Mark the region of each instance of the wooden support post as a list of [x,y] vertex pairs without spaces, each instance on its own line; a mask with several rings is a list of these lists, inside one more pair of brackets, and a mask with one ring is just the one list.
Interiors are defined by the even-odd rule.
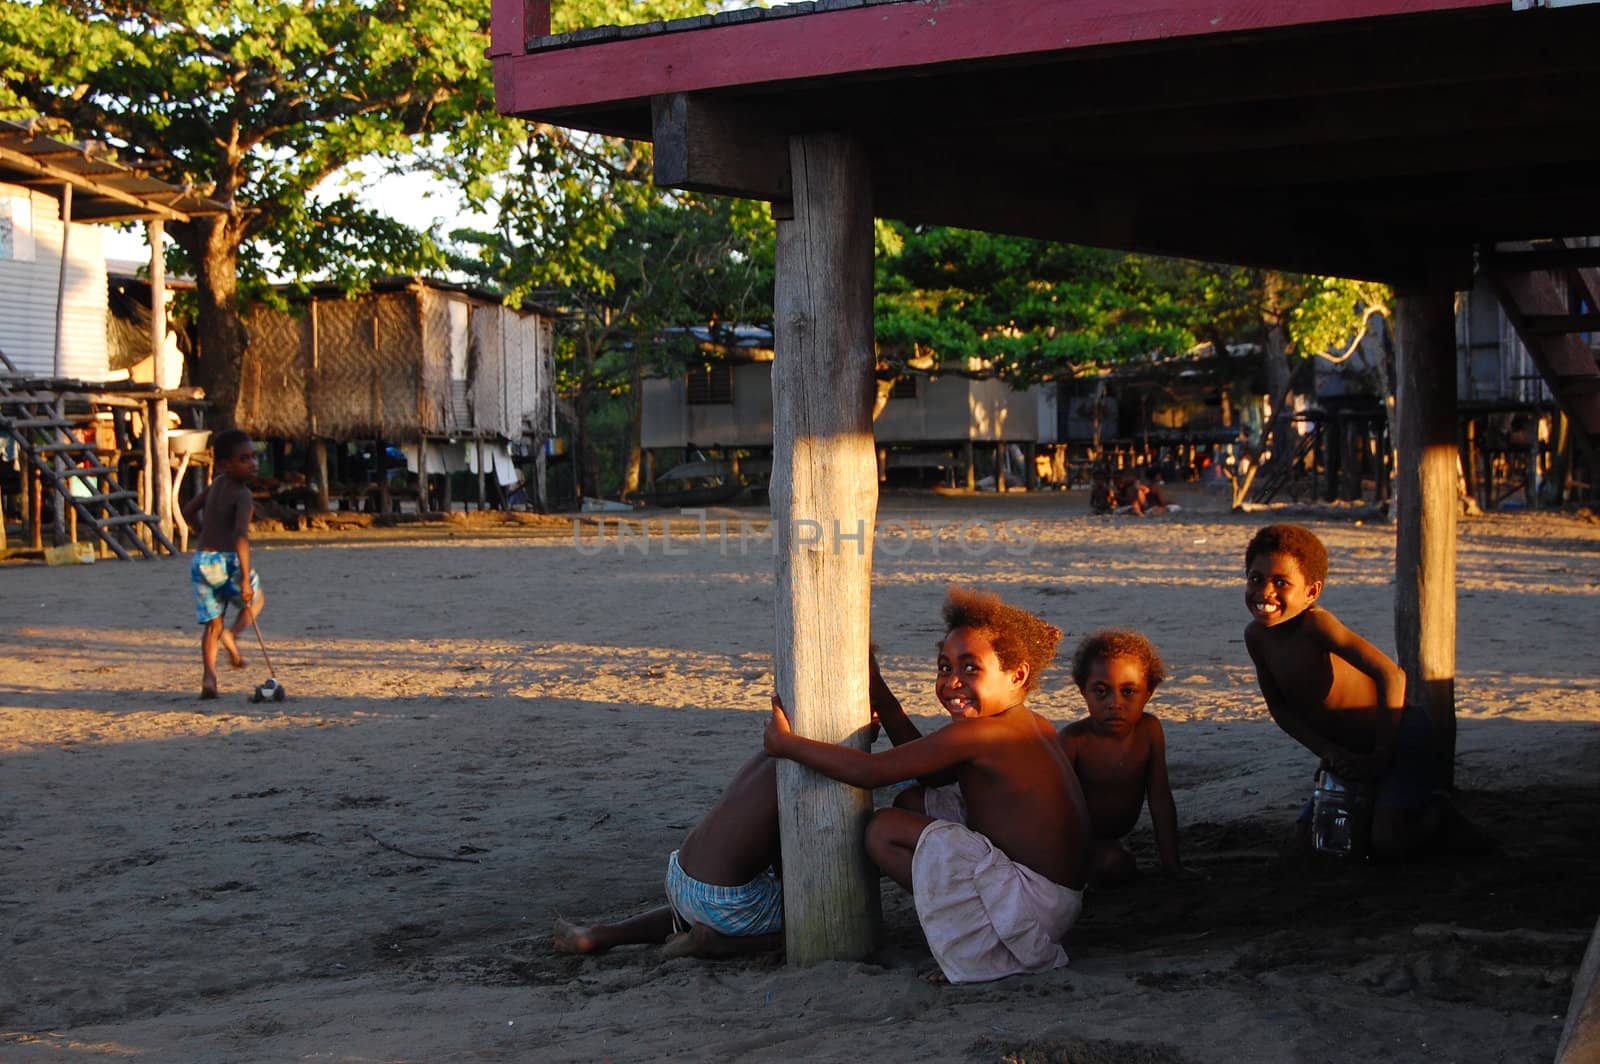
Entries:
[[1038,446],[1035,441],[1031,441],[1026,444],[1025,453],[1026,468],[1024,469],[1026,486],[1029,491],[1037,491],[1040,485],[1037,466]]
[[995,445],[995,489],[998,494],[1004,494],[1007,489],[1006,476],[1007,454],[1006,446],[1003,441],[997,441]]
[[975,446],[970,440],[964,444],[963,455],[965,470],[965,487],[967,491],[976,491]]
[[314,471],[317,505],[320,512],[328,512],[330,497],[327,448],[326,441],[320,438],[314,438],[311,443],[312,464]]
[[33,550],[41,550],[43,546],[42,539],[42,478],[30,462],[25,468],[27,474],[28,515],[31,526],[31,536],[30,545]]
[[162,535],[171,541],[174,529],[174,490],[168,434],[169,402],[164,396],[159,396],[146,404],[150,421],[151,441],[155,467],[152,472],[152,481],[154,489],[154,512]]
[[474,440],[474,450],[477,478],[477,500],[476,509],[480,512],[487,508],[486,499],[486,474],[484,458],[484,449],[482,436]]
[[377,481],[377,513],[389,514],[391,506],[391,498],[389,488],[387,445],[385,440],[379,439],[374,442],[374,456]]
[[[153,429],[151,414],[151,404],[147,402],[139,410],[143,424],[140,436],[142,461],[137,500],[139,509],[147,514],[153,512],[155,491],[157,457],[154,450]],[[132,534],[148,545],[153,545],[153,538],[149,534],[148,525],[141,523],[132,527]]]
[[[52,546],[61,546],[65,541],[66,532],[65,509],[65,500],[59,488],[51,492],[52,528]],[[63,474],[68,467],[66,461],[58,451],[50,456],[50,463],[58,485],[65,482]],[[57,396],[54,405],[54,419],[59,422],[66,420],[64,399]],[[62,430],[70,434],[70,429]]]
[[69,182],[61,185],[60,216],[62,234],[58,270],[54,326],[53,375],[58,378],[66,377],[64,340],[67,280],[70,261],[70,240],[73,223],[73,187]]
[[[857,143],[837,134],[806,134],[790,139],[794,215],[777,221],[775,306],[774,447],[771,494],[777,565],[775,674],[777,686],[798,735],[864,748],[869,718],[867,676],[870,618],[870,577],[877,493],[871,407],[875,393],[873,374],[873,221],[866,154]],[[778,764],[787,957],[795,965],[865,957],[876,947],[880,918],[877,872],[865,859],[864,832],[873,807],[871,792],[835,783],[791,761]]]
[[427,461],[427,440],[425,436],[419,434],[418,441],[418,493],[417,506],[419,515],[430,511],[429,485],[428,481],[429,473]]
[[1452,784],[1455,743],[1454,687],[1456,628],[1455,551],[1458,506],[1456,484],[1456,380],[1453,291],[1447,283],[1434,282],[1397,290],[1396,435],[1395,503],[1397,516],[1395,625],[1399,663],[1407,673],[1407,701],[1425,708],[1432,724],[1442,783]]
[[537,507],[539,512],[544,513],[549,512],[548,490],[548,457],[544,444],[541,440],[541,444],[535,455],[535,485],[537,492]]

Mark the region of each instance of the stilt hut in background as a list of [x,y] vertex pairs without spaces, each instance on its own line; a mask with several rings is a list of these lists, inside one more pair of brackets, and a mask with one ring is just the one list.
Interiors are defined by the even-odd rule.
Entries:
[[[172,463],[187,445],[168,435],[169,403],[195,402],[198,393],[178,388],[178,373],[160,373],[161,354],[167,349],[164,313],[147,312],[143,332],[125,342],[143,348],[130,361],[149,360],[150,372],[132,379],[109,361],[107,273],[99,225],[143,221],[153,250],[144,289],[151,307],[164,307],[163,231],[165,223],[225,211],[223,205],[120,164],[103,144],[56,139],[37,121],[0,121],[0,453],[0,507],[16,491],[30,549],[42,549],[46,522],[55,546],[66,546],[87,529],[103,548],[125,557],[131,549],[145,556],[176,549],[170,538],[182,519],[174,507]],[[4,518],[0,514],[0,550],[6,545]]]
[[[508,307],[493,293],[421,278],[392,278],[375,283],[366,295],[350,298],[331,286],[291,300],[287,311],[261,306],[248,315],[249,343],[242,362],[235,424],[258,438],[309,442],[305,483],[290,489],[325,510],[332,495],[373,497],[380,508],[388,510],[396,494],[415,495],[418,510],[447,509],[454,505],[450,476],[464,472],[476,481],[476,504],[485,506],[492,485],[502,502],[529,480],[527,498],[543,507],[544,444],[554,430],[551,318],[533,309]],[[329,460],[329,444],[357,446],[377,459],[371,479],[340,480],[340,465]],[[404,455],[405,473],[391,481],[387,460],[394,446]]]

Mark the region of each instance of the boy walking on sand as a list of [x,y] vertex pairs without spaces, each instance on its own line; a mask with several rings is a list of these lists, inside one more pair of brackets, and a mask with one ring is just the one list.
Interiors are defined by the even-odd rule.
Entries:
[[[1328,554],[1319,539],[1305,527],[1284,524],[1264,527],[1251,539],[1246,552],[1246,604],[1253,618],[1243,633],[1269,713],[1282,730],[1319,757],[1337,776],[1363,793],[1354,829],[1356,852],[1392,857],[1403,856],[1421,845],[1437,824],[1426,819],[1435,779],[1429,722],[1422,708],[1405,705],[1406,674],[1388,657],[1317,604],[1326,579]],[[1300,819],[1309,826],[1309,808]]]
[[1176,877],[1185,874],[1180,865],[1176,810],[1167,772],[1164,734],[1160,721],[1143,710],[1166,675],[1164,664],[1152,644],[1138,632],[1106,629],[1085,638],[1077,647],[1071,662],[1073,679],[1085,699],[1089,716],[1064,727],[1059,734],[1060,745],[1075,770],[1086,800],[1093,830],[1088,881],[1094,887],[1120,886],[1139,874],[1134,858],[1119,842],[1134,826],[1147,800],[1163,872]]
[[[203,677],[200,698],[218,698],[217,655],[219,644],[226,650],[233,668],[242,668],[245,663],[235,638],[252,623],[264,604],[259,577],[252,567],[248,534],[254,506],[250,486],[256,472],[256,456],[251,438],[241,430],[231,429],[219,433],[212,445],[216,474],[209,485],[182,507],[185,521],[199,529],[199,538],[190,569],[198,623],[205,626],[202,637]],[[240,609],[230,630],[225,624],[225,610],[229,603],[237,603]]]
[[[764,738],[772,756],[794,760],[834,779],[867,789],[953,771],[959,790],[952,801],[931,802],[941,791],[921,790],[914,802],[876,811],[867,827],[866,852],[883,872],[913,893],[919,920],[944,977],[953,982],[974,982],[1051,969],[1068,963],[1060,941],[1081,910],[1090,826],[1082,791],[1049,723],[1028,709],[1025,699],[1054,655],[1061,631],[990,594],[951,588],[943,612],[947,632],[939,647],[935,692],[953,721],[940,730],[876,754],[796,736],[776,695]],[[897,730],[885,717],[883,725],[893,739]]]

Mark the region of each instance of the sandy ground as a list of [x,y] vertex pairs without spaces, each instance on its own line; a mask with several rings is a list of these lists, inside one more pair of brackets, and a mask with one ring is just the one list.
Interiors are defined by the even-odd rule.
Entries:
[[[946,583],[991,587],[1079,636],[1099,626],[1138,626],[1159,644],[1174,676],[1151,708],[1165,721],[1186,861],[1210,878],[1178,886],[1153,875],[1127,889],[1091,895],[1063,971],[975,987],[933,988],[916,978],[931,963],[905,894],[885,886],[885,947],[875,961],[790,969],[774,956],[706,963],[635,946],[590,959],[552,953],[552,918],[620,917],[658,902],[664,859],[760,738],[771,681],[773,562],[768,549],[736,538],[738,520],[763,521],[761,508],[726,510],[728,538],[678,531],[575,547],[571,527],[442,527],[263,535],[256,555],[269,597],[263,625],[288,702],[255,707],[245,697],[268,673],[252,642],[244,672],[224,672],[222,701],[200,703],[197,643],[183,560],[0,569],[0,1060],[15,1061],[901,1060],[1130,1062],[1549,1061],[1597,909],[1600,707],[1593,639],[1600,595],[1600,523],[1531,515],[1467,520],[1460,531],[1460,803],[1504,845],[1491,859],[1437,859],[1405,868],[1282,868],[1275,849],[1310,788],[1311,760],[1266,718],[1242,644],[1242,546],[1263,515],[1232,516],[1204,506],[1161,518],[1089,518],[1081,495],[984,497],[886,496],[874,578],[874,629],[890,684],[932,726],[931,651]],[[1325,606],[1392,651],[1393,526],[1313,520],[1334,556]],[[1081,700],[1059,664],[1045,677],[1035,708],[1063,722],[1081,715]],[[1013,537],[995,546],[957,538],[1004,522]],[[1152,864],[1147,818],[1130,844]]]

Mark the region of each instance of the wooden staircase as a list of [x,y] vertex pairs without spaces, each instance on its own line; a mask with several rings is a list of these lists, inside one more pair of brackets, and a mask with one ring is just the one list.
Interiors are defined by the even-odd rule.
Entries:
[[[17,373],[9,360],[0,352],[0,432],[10,437],[47,490],[75,509],[79,525],[89,527],[119,558],[154,557],[161,551],[175,555],[179,551],[161,529],[158,518],[139,509],[138,493],[121,485],[116,468],[101,465],[95,445],[78,440],[72,431],[77,425],[66,416],[62,394]],[[88,486],[88,493],[74,492],[74,484]]]
[[1481,265],[1508,318],[1540,372],[1558,406],[1567,417],[1578,453],[1585,459],[1591,471],[1600,471],[1600,363],[1581,333],[1600,332],[1600,247],[1575,246],[1561,240],[1501,245],[1483,255]]

